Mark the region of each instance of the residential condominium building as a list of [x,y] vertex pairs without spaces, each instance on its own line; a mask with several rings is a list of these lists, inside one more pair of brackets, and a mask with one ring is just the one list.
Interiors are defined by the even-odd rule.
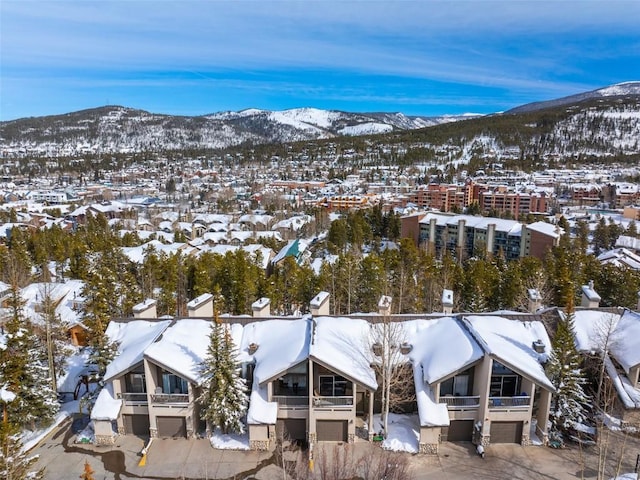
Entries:
[[403,217],[401,221],[401,236],[413,238],[419,248],[423,248],[440,259],[447,251],[460,260],[482,253],[493,255],[502,254],[509,260],[527,256],[544,257],[549,249],[558,244],[561,232],[556,226],[543,222],[536,222],[527,226],[514,220],[507,220],[498,218],[430,212]]
[[[407,368],[416,398],[406,408],[416,413],[419,421],[419,451],[436,455],[441,441],[475,441],[482,444],[497,443],[529,444],[532,434],[546,442],[551,396],[554,388],[542,368],[550,351],[550,341],[539,315],[519,314],[516,319],[501,316],[426,314],[409,317],[390,315],[391,297],[381,297],[377,313],[339,317],[327,315],[329,295],[322,291],[312,302],[312,315],[282,318],[258,315],[254,318],[220,317],[237,348],[237,361],[250,391],[247,425],[251,449],[270,449],[279,436],[315,443],[370,441],[380,432],[380,425],[375,423],[374,414],[380,412],[379,387],[381,381],[375,367],[386,353],[376,336],[390,320],[395,326],[394,362]],[[91,413],[98,444],[113,444],[118,434],[152,437],[189,438],[208,428],[200,417],[201,364],[206,356],[212,322],[209,294],[203,296],[189,313],[189,318],[177,319],[134,318],[110,322],[106,335],[118,344],[118,354],[106,369],[105,384]],[[146,305],[146,313],[153,314],[151,306]]]

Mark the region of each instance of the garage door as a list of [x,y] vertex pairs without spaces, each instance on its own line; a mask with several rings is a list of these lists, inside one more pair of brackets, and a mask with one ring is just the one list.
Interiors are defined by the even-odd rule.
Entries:
[[491,443],[515,443],[520,444],[522,440],[522,432],[523,426],[522,422],[492,422],[490,428],[490,439]]
[[276,434],[278,439],[301,440],[306,441],[307,432],[306,419],[282,419],[277,421],[276,426]]
[[455,420],[450,422],[450,426],[442,431],[442,441],[458,442],[461,441],[472,441],[473,429],[474,420]]
[[337,441],[346,442],[348,433],[348,424],[346,420],[318,420],[316,424],[317,441]]
[[143,436],[149,436],[149,430],[150,426],[149,419],[148,415],[142,415],[124,414],[123,419],[125,434],[129,434]]
[[159,437],[163,437],[176,438],[181,437],[186,438],[186,422],[184,417],[157,417],[157,428]]

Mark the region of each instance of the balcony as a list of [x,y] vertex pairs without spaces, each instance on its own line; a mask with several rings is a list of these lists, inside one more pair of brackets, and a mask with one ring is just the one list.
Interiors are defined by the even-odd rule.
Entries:
[[131,406],[142,405],[148,405],[148,399],[146,393],[128,393],[118,393],[117,398],[123,400],[125,405]]
[[502,410],[506,411],[513,410],[524,410],[528,409],[531,403],[531,396],[524,396],[502,397],[489,397],[488,406],[490,410]]
[[475,409],[479,408],[480,402],[480,396],[445,396],[439,398],[439,403],[446,403],[448,410],[468,410]]
[[183,405],[189,403],[189,394],[172,394],[158,393],[151,395],[151,402],[155,404],[172,405],[178,404]]
[[321,410],[347,410],[352,409],[354,405],[354,401],[353,396],[313,396],[313,408]]
[[279,408],[283,409],[292,410],[299,410],[308,409],[309,405],[309,400],[308,396],[293,396],[275,395],[274,395],[271,400],[278,403]]

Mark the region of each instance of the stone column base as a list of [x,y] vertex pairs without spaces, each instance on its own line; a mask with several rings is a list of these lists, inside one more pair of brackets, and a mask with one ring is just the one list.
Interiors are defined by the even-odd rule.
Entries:
[[315,444],[317,441],[317,434],[315,433],[309,433],[308,436],[308,443],[311,444]]
[[375,435],[375,433],[371,432],[369,432],[368,435],[368,440],[369,442],[373,442],[373,439]]
[[250,440],[250,449],[256,451],[265,451],[269,450],[269,444],[270,444],[269,440]]
[[152,438],[156,438],[158,437],[158,433],[156,428],[150,428],[150,437]]
[[95,445],[100,446],[111,446],[115,444],[116,442],[116,435],[96,435],[95,438]]
[[530,446],[531,444],[530,436],[527,434],[523,434],[521,440],[521,445],[524,446]]
[[490,435],[482,435],[481,440],[481,445],[484,447],[486,447],[490,445]]
[[118,434],[121,435],[125,435],[125,430],[124,426],[118,426]]
[[354,443],[355,441],[355,434],[348,434],[348,438],[347,442],[350,444]]
[[436,443],[437,444],[427,443],[420,443],[419,446],[419,453],[423,454],[434,455],[438,455],[439,447],[440,446]]

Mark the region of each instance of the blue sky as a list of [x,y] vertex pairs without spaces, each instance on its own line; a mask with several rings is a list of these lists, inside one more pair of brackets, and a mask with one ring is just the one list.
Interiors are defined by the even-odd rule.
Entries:
[[278,109],[312,107],[353,111],[399,111],[413,115],[428,115],[497,112],[530,102],[560,97],[624,81],[640,80],[640,1],[580,0],[524,1],[447,0],[326,1],[162,0],[77,0],[71,1],[1,0],[0,9],[0,120],[63,113],[112,103],[160,113],[195,115],[248,108]]

